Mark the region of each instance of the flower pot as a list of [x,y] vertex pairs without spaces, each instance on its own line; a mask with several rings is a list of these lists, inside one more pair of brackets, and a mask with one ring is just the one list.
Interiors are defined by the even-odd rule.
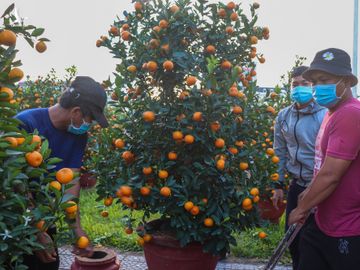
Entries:
[[157,233],[152,235],[152,240],[144,245],[144,252],[148,270],[192,270],[215,270],[219,257],[203,252],[203,246],[199,243],[191,243],[184,247],[181,247],[179,241],[173,237],[165,234]]
[[80,184],[81,188],[86,189],[91,188],[95,186],[97,181],[95,176],[91,173],[85,172],[87,173],[83,173],[80,177]]
[[283,214],[286,208],[286,204],[282,202],[278,202],[278,209],[277,209],[273,206],[273,202],[268,198],[262,198],[258,203],[260,217],[265,220],[269,220],[272,223],[277,224],[279,223],[279,219]]
[[108,249],[100,248],[94,248],[94,252],[93,257],[89,258],[77,256],[76,255],[74,263],[71,266],[71,270],[119,270],[120,268],[120,263],[116,256],[115,252],[112,251]]

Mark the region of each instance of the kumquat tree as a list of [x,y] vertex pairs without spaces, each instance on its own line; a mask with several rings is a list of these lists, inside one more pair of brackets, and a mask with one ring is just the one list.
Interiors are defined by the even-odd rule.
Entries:
[[[258,2],[250,5],[250,16],[245,15],[243,7],[233,2],[212,4],[205,0],[180,0],[173,3],[166,1],[134,2],[135,11],[124,12],[125,18],[116,20],[109,30],[109,36],[103,36],[95,43],[99,47],[107,47],[119,61],[116,67],[112,96],[113,103],[112,127],[103,131],[99,139],[97,154],[93,157],[99,181],[98,188],[99,197],[104,199],[108,206],[115,198],[126,208],[144,211],[143,223],[147,222],[152,214],[160,214],[164,230],[173,234],[184,245],[196,241],[204,244],[204,250],[213,254],[220,254],[229,250],[229,244],[236,244],[231,232],[256,223],[256,204],[260,199],[259,185],[264,181],[269,182],[269,176],[277,161],[272,152],[266,155],[264,148],[259,149],[255,139],[258,122],[254,122],[256,102],[256,64],[266,62],[264,57],[255,47],[261,40],[269,38],[269,28],[256,26]],[[141,244],[151,239],[146,231],[139,231]],[[265,159],[271,166],[258,169],[260,157]],[[257,133],[270,132],[269,126]],[[132,226],[132,220],[129,216],[128,227]]]
[[[35,40],[41,44],[48,40],[40,37],[44,31],[44,29],[26,25],[14,15],[14,5],[11,5],[4,13],[1,18],[0,31],[0,184],[0,269],[27,269],[23,264],[23,256],[45,248],[37,242],[37,236],[40,232],[44,232],[56,222],[68,221],[69,223],[74,222],[75,214],[77,207],[75,202],[71,201],[71,196],[65,195],[65,191],[71,186],[70,182],[77,176],[69,169],[54,172],[55,164],[60,161],[56,158],[49,158],[50,152],[47,141],[36,134],[29,134],[18,128],[21,124],[19,120],[13,118],[19,109],[19,105],[16,100],[18,93],[18,82],[23,78],[24,74],[20,68],[21,62],[15,59],[17,54],[16,45],[18,37],[24,37],[32,47]],[[72,239],[72,235],[63,225],[63,229],[58,236]],[[36,196],[36,203],[33,197]]]

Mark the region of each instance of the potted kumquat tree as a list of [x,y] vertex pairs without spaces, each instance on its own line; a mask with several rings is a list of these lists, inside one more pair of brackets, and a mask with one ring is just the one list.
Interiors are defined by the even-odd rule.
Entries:
[[[131,234],[133,225],[138,226],[139,244],[143,245],[149,269],[165,269],[170,266],[176,269],[215,269],[219,257],[229,251],[230,244],[237,245],[232,233],[257,223],[256,205],[260,198],[261,188],[276,168],[275,158],[257,142],[257,138],[266,132],[270,135],[269,125],[265,128],[257,119],[259,110],[266,112],[256,95],[256,64],[265,62],[264,56],[258,52],[256,46],[260,40],[269,39],[269,28],[256,26],[258,3],[250,5],[250,16],[246,15],[241,4],[232,2],[212,4],[205,0],[179,0],[175,2],[154,0],[134,3],[134,12],[124,12],[125,19],[117,19],[109,29],[109,36],[103,36],[95,43],[99,47],[107,47],[119,62],[114,73],[115,81],[111,88],[112,108],[111,127],[100,132],[92,160],[98,176],[97,192],[107,207],[115,201],[134,211],[141,210],[144,214],[141,224],[135,224],[130,214],[127,221],[127,232]],[[161,216],[153,221],[153,215]]]

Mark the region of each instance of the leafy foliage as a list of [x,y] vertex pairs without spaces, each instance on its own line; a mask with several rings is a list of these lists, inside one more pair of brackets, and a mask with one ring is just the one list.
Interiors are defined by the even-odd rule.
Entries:
[[[254,224],[258,218],[255,209],[257,195],[250,195],[251,188],[269,183],[269,173],[275,169],[275,165],[255,141],[259,133],[269,132],[269,126],[262,126],[263,120],[254,121],[259,115],[268,113],[256,94],[256,61],[264,62],[265,58],[258,53],[255,46],[259,40],[270,37],[268,28],[256,26],[257,17],[256,12],[257,5],[250,6],[250,17],[246,16],[241,5],[210,4],[204,0],[193,1],[180,0],[174,5],[167,1],[150,1],[145,3],[135,2],[135,12],[124,12],[125,18],[116,20],[109,31],[109,37],[103,37],[97,41],[97,46],[106,46],[119,62],[116,68],[112,95],[113,103],[112,128],[102,131],[98,139],[99,144],[92,157],[99,178],[98,193],[101,198],[118,196],[125,208],[144,210],[144,223],[153,213],[160,213],[162,219],[167,226],[166,230],[173,232],[183,245],[193,241],[203,242],[205,251],[218,255],[229,249],[230,243],[235,244],[232,232]],[[190,200],[194,206],[189,212],[184,208],[184,204]],[[124,186],[131,188],[131,194],[123,194]],[[144,196],[144,187],[150,189],[150,194]],[[170,152],[176,153],[176,159],[168,157]],[[151,172],[144,174],[143,168],[150,168]],[[203,224],[211,219],[213,223]]]
[[64,220],[63,209],[69,205],[65,202],[71,198],[64,195],[65,190],[71,186],[62,186],[59,191],[48,184],[55,179],[54,164],[60,161],[56,158],[50,158],[50,151],[47,141],[33,140],[37,135],[28,134],[24,131],[19,129],[20,121],[13,118],[19,108],[15,100],[17,87],[15,83],[21,77],[11,78],[11,72],[14,67],[20,66],[21,62],[15,60],[17,52],[15,48],[16,37],[23,36],[31,45],[33,40],[42,34],[43,29],[24,25],[14,14],[14,5],[10,5],[1,18],[2,22],[0,29],[0,120],[0,253],[0,269],[27,269],[23,264],[23,255],[45,248],[37,242],[37,234],[41,231],[45,231],[57,221]]

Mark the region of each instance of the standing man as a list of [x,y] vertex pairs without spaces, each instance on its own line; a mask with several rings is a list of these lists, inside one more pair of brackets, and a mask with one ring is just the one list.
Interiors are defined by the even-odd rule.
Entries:
[[[276,187],[273,199],[274,206],[277,207],[277,203],[283,199],[284,176],[286,172],[290,175],[291,179],[290,187],[288,192],[286,212],[286,231],[288,228],[288,217],[291,211],[296,208],[299,194],[302,193],[312,180],[314,163],[315,149],[315,140],[326,112],[325,108],[318,105],[313,99],[313,91],[310,82],[302,76],[303,72],[309,68],[305,66],[301,66],[294,68],[291,77],[291,97],[294,103],[280,111],[276,120],[275,127],[274,145],[275,153],[280,159],[278,172],[280,176],[279,182],[276,183]],[[297,269],[299,261],[299,254],[298,249],[299,235],[289,247],[292,259],[293,269]]]
[[300,261],[298,270],[331,270],[359,269],[360,263],[360,158],[359,154],[360,148],[360,102],[352,96],[351,87],[357,84],[358,80],[352,73],[349,55],[342,50],[331,48],[317,53],[310,67],[303,75],[307,79],[313,83],[315,100],[321,105],[326,107],[330,110],[326,115],[317,137],[314,173],[314,178],[309,186],[301,196],[298,206],[290,215],[289,224],[302,223],[311,209],[316,207],[315,217],[311,216],[304,227],[300,247]]
[[[105,92],[101,85],[89,77],[77,76],[69,88],[65,90],[59,100],[59,103],[49,108],[44,108],[25,110],[15,117],[23,122],[22,128],[31,133],[38,129],[39,134],[48,140],[51,151],[51,157],[57,157],[63,160],[57,164],[56,170],[63,168],[70,168],[76,171],[80,171],[87,142],[87,132],[91,127],[94,120],[102,127],[108,127],[108,122],[104,115],[104,109],[107,101],[107,97]],[[59,265],[59,261],[58,254],[50,249],[40,251],[36,251],[36,255],[25,257],[25,264],[32,270],[47,270],[58,269]],[[47,233],[43,232],[39,233],[38,238],[39,242],[45,245],[52,242],[50,238],[56,231],[50,228]],[[79,211],[73,229],[77,237],[84,236],[85,232],[81,228]],[[74,186],[67,191],[75,197],[79,197],[80,186],[79,181],[73,181]],[[74,246],[74,253],[83,256],[92,256],[92,248],[81,250]]]

